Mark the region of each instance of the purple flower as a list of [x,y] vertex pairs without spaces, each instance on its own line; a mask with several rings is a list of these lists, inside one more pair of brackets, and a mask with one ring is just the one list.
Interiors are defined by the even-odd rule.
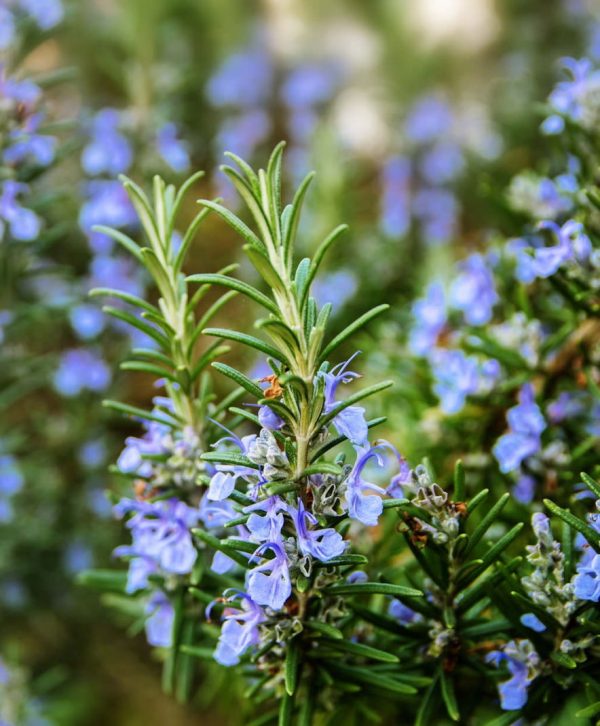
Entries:
[[388,615],[396,619],[402,625],[408,625],[422,620],[422,616],[418,613],[407,606],[394,597],[389,604],[388,609]]
[[31,16],[42,30],[49,30],[61,22],[63,18],[64,12],[60,0],[18,0],[19,4],[23,10]]
[[502,651],[494,651],[488,654],[485,660],[497,666],[505,662],[511,675],[510,679],[500,684],[499,689],[502,710],[519,710],[526,704],[528,695],[528,687],[537,675],[539,663],[539,657],[529,640],[521,641],[511,641],[505,645]]
[[150,598],[146,606],[145,610],[148,617],[145,624],[146,635],[149,644],[155,647],[170,647],[172,643],[172,634],[175,614],[174,609],[168,598],[163,592],[158,590]]
[[427,244],[438,245],[448,242],[455,234],[458,215],[458,204],[455,196],[450,190],[439,188],[425,188],[416,193],[413,207],[415,215],[420,219],[423,227],[423,235]]
[[236,513],[231,502],[226,500],[222,501],[211,501],[206,494],[201,498],[198,514],[200,520],[206,528],[211,529],[224,526],[229,521],[235,517]]
[[[210,480],[208,492],[208,499],[215,501],[221,501],[229,497],[235,486],[236,481],[240,477],[257,474],[256,469],[240,465],[223,465],[219,464],[216,468],[217,470]],[[224,442],[232,442],[238,447],[243,455],[247,455],[250,448],[256,439],[256,435],[252,435],[246,436],[241,439],[230,432],[230,436],[225,437],[217,442],[214,446],[218,446]]]
[[25,184],[10,180],[6,180],[1,187],[0,202],[0,237],[4,227],[2,220],[8,225],[10,233],[15,240],[24,241],[31,241],[38,237],[41,227],[40,219],[34,212],[20,205],[16,196],[29,191],[29,187]]
[[375,460],[380,467],[384,464],[379,452],[384,448],[389,448],[398,456],[393,447],[386,442],[382,442],[370,448],[364,447],[356,447],[357,458],[353,468],[346,480],[346,490],[345,497],[349,516],[369,526],[376,526],[383,509],[383,502],[380,496],[364,493],[370,491],[384,494],[385,490],[376,484],[365,481],[362,477],[362,473],[365,467],[370,461]]
[[432,282],[426,290],[425,297],[415,302],[412,307],[412,313],[414,322],[410,332],[408,345],[411,351],[416,355],[422,356],[427,355],[436,344],[439,336],[447,321],[446,307],[443,286],[438,282]]
[[[259,542],[281,542],[281,531],[284,523],[283,512],[287,511],[287,506],[279,496],[271,496],[244,508],[244,512],[251,512],[246,524],[251,536]],[[263,511],[264,515],[257,514],[256,511]]]
[[258,419],[261,427],[272,431],[281,429],[285,424],[282,418],[277,415],[269,406],[264,405],[259,407],[258,414]]
[[454,280],[451,286],[449,295],[450,305],[455,308],[463,311],[466,322],[471,325],[483,325],[491,320],[493,309],[498,299],[493,276],[486,263],[485,259],[479,254],[472,254],[459,265],[460,272]]
[[92,250],[100,254],[105,254],[111,251],[113,246],[112,240],[102,233],[93,230],[94,225],[103,225],[115,228],[120,228],[135,225],[137,221],[136,213],[123,186],[118,181],[108,180],[94,180],[85,185],[87,200],[82,206],[79,216],[80,227],[89,238]]
[[574,594],[577,598],[594,602],[600,601],[600,555],[596,554],[591,560],[577,565],[577,574],[573,580]]
[[457,414],[464,406],[468,395],[487,392],[493,387],[500,373],[500,367],[497,361],[492,359],[481,363],[473,356],[468,356],[461,350],[438,349],[433,351],[431,358],[432,373],[435,380],[433,390],[440,399],[441,409],[448,414]]
[[410,160],[403,156],[394,156],[387,160],[381,171],[381,182],[382,190],[380,228],[387,235],[391,237],[401,237],[408,232],[410,225],[410,197],[411,167]]
[[[228,666],[237,665],[242,655],[251,647],[260,644],[259,626],[266,618],[262,608],[245,593],[240,592],[228,597],[228,605],[225,609],[223,615],[224,621],[216,650],[214,656],[216,661],[222,665]],[[237,599],[241,602],[239,606],[230,604]]]
[[406,120],[405,131],[408,139],[415,143],[422,144],[434,141],[447,134],[453,122],[452,112],[447,102],[435,95],[427,95],[417,101],[414,105]]
[[546,427],[546,423],[539,407],[535,404],[532,384],[526,384],[521,389],[519,396],[519,404],[508,411],[507,415],[510,431],[499,438],[493,449],[493,453],[500,465],[500,470],[505,473],[518,469],[522,462],[527,458],[538,452],[541,448],[541,434]]
[[134,571],[130,571],[130,578],[127,591],[131,592],[146,586],[147,575],[157,567],[166,573],[183,575],[190,572],[197,558],[197,552],[193,544],[190,529],[198,524],[199,516],[198,511],[175,499],[150,503],[123,499],[114,508],[116,515],[123,516],[127,513],[135,513],[126,523],[132,534],[132,545],[115,548],[114,555],[120,557],[125,556],[141,558],[141,562],[135,562]]
[[[357,446],[363,446],[367,443],[368,431],[364,408],[359,406],[348,406],[335,416],[332,422],[339,434],[346,437],[351,443]],[[346,361],[332,368],[330,372],[321,374],[325,381],[325,398],[324,411],[328,414],[337,404],[335,397],[337,388],[340,383],[346,384],[359,377],[357,373],[346,370],[349,364],[358,353],[356,353]]]
[[190,160],[188,151],[185,143],[177,138],[177,128],[175,124],[171,123],[166,123],[158,130],[157,137],[157,145],[158,151],[161,156],[174,172],[179,173],[186,172],[190,166]]
[[459,145],[452,141],[443,140],[435,144],[423,157],[420,164],[421,173],[427,182],[434,185],[450,182],[455,179],[462,170],[464,166],[464,157]]
[[113,176],[126,172],[132,163],[133,155],[131,147],[127,139],[119,132],[118,128],[120,119],[119,112],[114,109],[107,108],[97,113],[92,123],[90,143],[84,148],[81,161],[83,169],[90,175],[94,176],[104,173]]
[[335,309],[341,309],[348,301],[354,297],[358,287],[358,281],[354,273],[348,270],[337,270],[316,279],[313,284],[312,289],[312,294],[319,307],[323,306],[327,303],[331,303]]
[[535,614],[531,613],[527,613],[521,616],[520,621],[524,626],[533,630],[536,632],[542,632],[546,630],[546,626],[544,624]]
[[206,90],[210,102],[215,106],[251,107],[262,105],[267,99],[270,92],[273,78],[273,71],[268,52],[258,47],[244,52],[234,54],[228,57],[209,81]]
[[31,159],[39,165],[44,167],[49,166],[54,159],[57,140],[52,136],[36,134],[43,118],[41,114],[34,114],[28,117],[23,127],[11,132],[9,136],[10,143],[4,152],[4,160],[7,164],[14,165],[21,163],[27,159]]
[[247,586],[249,595],[255,603],[269,607],[275,610],[281,610],[286,601],[290,597],[292,590],[287,557],[281,545],[276,542],[267,542],[259,547],[254,554],[252,559],[257,558],[270,550],[275,554],[273,558],[267,560],[249,572],[247,579]]
[[102,332],[105,323],[104,314],[97,306],[83,303],[72,308],[69,313],[69,318],[72,326],[78,337],[83,340],[88,340],[96,337]]
[[338,75],[332,68],[316,65],[305,65],[294,68],[288,75],[282,86],[281,92],[282,100],[289,108],[300,109],[321,104],[330,99],[335,90],[338,80]]
[[333,558],[341,555],[347,549],[347,544],[336,530],[332,528],[309,530],[307,523],[314,525],[318,524],[317,518],[306,510],[303,502],[299,497],[298,502],[298,508],[288,507],[288,511],[292,517],[296,528],[298,545],[300,551],[306,556],[310,555],[322,562],[326,562]]
[[107,388],[110,382],[110,370],[105,362],[90,351],[79,349],[67,350],[62,356],[59,365],[53,377],[53,384],[56,390],[64,396],[70,397],[78,395],[85,390],[99,392]]

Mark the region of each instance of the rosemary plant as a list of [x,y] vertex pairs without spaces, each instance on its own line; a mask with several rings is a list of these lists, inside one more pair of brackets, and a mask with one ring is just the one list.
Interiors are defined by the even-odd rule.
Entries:
[[[324,255],[345,229],[338,226],[322,243],[312,259],[293,260],[302,203],[312,176],[303,181],[289,206],[281,207],[281,165],[283,144],[274,150],[266,170],[255,171],[231,154],[239,169],[224,167],[246,204],[256,226],[256,232],[219,203],[203,200],[204,207],[215,211],[247,242],[243,249],[270,291],[268,296],[248,284],[224,275],[191,275],[187,282],[221,285],[246,295],[263,308],[267,315],[256,323],[271,341],[228,329],[206,328],[204,334],[241,343],[266,356],[272,372],[259,381],[268,384],[265,390],[239,371],[221,362],[212,364],[258,401],[258,413],[234,406],[231,410],[260,428],[259,433],[242,438],[227,436],[215,452],[202,454],[202,459],[217,466],[207,494],[215,502],[233,501],[238,515],[226,525],[237,528],[239,534],[219,541],[200,529],[194,535],[223,552],[222,570],[244,570],[245,588],[229,590],[206,611],[211,620],[221,616],[223,623],[214,658],[225,666],[247,661],[253,684],[250,690],[261,703],[275,698],[274,713],[280,724],[312,723],[316,712],[339,710],[344,692],[368,689],[403,695],[416,693],[415,682],[401,674],[390,674],[385,664],[397,663],[397,656],[363,641],[359,611],[372,594],[399,595],[412,602],[422,595],[417,589],[382,581],[370,582],[359,568],[367,559],[352,551],[352,534],[358,525],[376,526],[383,509],[385,488],[367,481],[365,469],[370,462],[383,466],[387,453],[395,462],[400,459],[391,445],[383,441],[368,442],[368,434],[382,419],[367,420],[360,402],[392,385],[387,380],[338,400],[338,388],[359,376],[349,370],[350,360],[331,366],[331,357],[358,330],[388,308],[384,304],[369,311],[327,342],[326,328],[332,305],[318,308],[310,289]],[[351,460],[345,452],[331,459],[326,455],[341,444],[350,444]]]

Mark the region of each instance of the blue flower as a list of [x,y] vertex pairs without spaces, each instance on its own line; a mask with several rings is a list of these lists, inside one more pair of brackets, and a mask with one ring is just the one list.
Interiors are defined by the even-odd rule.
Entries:
[[290,597],[292,590],[287,557],[281,545],[276,542],[267,542],[259,547],[253,555],[252,559],[259,557],[269,550],[274,554],[273,558],[267,560],[250,571],[247,577],[247,587],[249,595],[255,603],[269,607],[275,610],[281,610],[286,601]]
[[268,405],[259,406],[258,415],[258,419],[261,427],[272,431],[281,429],[285,424],[282,418],[275,413]]
[[305,65],[294,68],[287,76],[281,88],[281,96],[284,103],[289,107],[295,109],[309,107],[321,104],[328,100],[334,92],[338,82],[338,73],[332,68],[319,65]]
[[510,679],[500,684],[499,689],[502,710],[519,710],[526,704],[528,696],[528,688],[538,673],[539,657],[529,639],[519,641],[511,641],[505,645],[502,651],[494,651],[488,654],[485,660],[497,666],[505,662],[511,675]]
[[79,338],[85,340],[91,339],[96,337],[102,332],[105,323],[104,314],[97,306],[83,303],[72,308],[69,313],[69,319],[74,330]]
[[433,390],[440,399],[440,405],[445,414],[457,414],[464,406],[468,395],[484,393],[490,391],[500,374],[500,366],[496,360],[488,360],[481,363],[473,356],[468,356],[461,350],[438,349],[432,352],[431,359],[432,374],[435,380]]
[[455,196],[450,190],[439,188],[423,188],[415,194],[413,207],[415,216],[420,219],[422,226],[422,234],[427,244],[435,245],[446,244],[455,234],[458,215],[458,204]]
[[149,644],[158,647],[170,647],[172,643],[172,634],[175,614],[174,609],[167,596],[161,591],[157,590],[149,599],[145,609],[146,613],[148,617],[145,624],[146,635]]
[[1,188],[0,199],[0,238],[4,228],[3,219],[7,224],[11,235],[15,240],[24,241],[31,241],[38,237],[41,227],[41,221],[34,212],[20,205],[16,196],[29,191],[29,187],[25,184],[8,179],[4,182]]
[[[365,408],[358,406],[347,406],[333,418],[332,422],[339,434],[344,436],[353,444],[357,446],[365,446],[368,436],[368,428],[365,416]],[[325,396],[324,411],[328,414],[337,404],[335,397],[337,388],[340,383],[346,384],[359,377],[357,373],[346,370],[349,364],[358,353],[356,353],[346,361],[334,367],[328,372],[321,374],[325,381]]]
[[107,388],[110,382],[110,370],[106,363],[90,351],[74,349],[67,351],[62,355],[59,366],[53,377],[53,384],[55,389],[64,396],[70,397],[78,395],[85,390],[99,392]]
[[335,309],[342,308],[349,300],[353,298],[358,288],[358,281],[355,274],[349,270],[338,270],[315,279],[312,288],[312,294],[319,307],[323,306],[327,303],[331,303]]
[[197,558],[197,552],[193,544],[190,529],[197,524],[200,516],[198,511],[175,499],[150,503],[123,499],[114,508],[116,515],[123,516],[128,513],[135,513],[126,523],[132,534],[132,545],[115,548],[114,555],[120,557],[133,557],[135,562],[128,584],[128,591],[132,592],[147,585],[147,576],[158,567],[165,573],[182,575],[190,572]]
[[28,117],[22,127],[13,131],[9,135],[10,143],[4,151],[4,160],[7,164],[14,165],[20,164],[27,159],[31,159],[41,166],[46,167],[50,165],[55,155],[56,139],[51,136],[38,134],[37,131],[43,119],[42,114],[33,114]]
[[541,448],[541,434],[547,426],[541,411],[535,402],[532,384],[526,384],[521,389],[519,396],[519,404],[509,410],[507,415],[510,431],[499,438],[493,449],[493,453],[500,465],[500,469],[504,474],[517,469],[524,460],[538,452]]
[[30,15],[41,29],[47,31],[57,25],[62,21],[64,13],[61,0],[18,0],[19,4],[24,11]]
[[472,254],[459,265],[460,272],[452,283],[449,296],[450,304],[455,308],[463,311],[466,322],[471,325],[483,325],[491,320],[494,305],[498,300],[498,295],[496,291],[493,276],[482,255],[478,254]]
[[326,562],[333,558],[341,555],[346,550],[347,544],[339,532],[332,528],[309,530],[307,526],[307,522],[313,525],[318,523],[317,518],[306,510],[303,502],[299,497],[297,509],[289,506],[288,511],[292,517],[296,528],[298,546],[301,553],[306,556],[310,555],[322,562]]
[[158,151],[161,156],[174,172],[179,173],[186,172],[190,166],[190,160],[188,151],[185,143],[177,138],[177,128],[175,124],[171,123],[166,123],[157,131],[157,145]]
[[422,615],[421,615],[407,606],[394,597],[390,602],[388,608],[388,614],[395,619],[402,625],[408,625],[423,620]]
[[383,500],[376,494],[366,494],[367,490],[383,495],[386,491],[376,484],[365,481],[362,477],[362,473],[365,467],[370,461],[375,460],[379,466],[385,465],[379,452],[386,447],[397,454],[392,446],[386,442],[381,442],[371,448],[363,447],[356,447],[357,459],[345,482],[346,488],[345,498],[349,516],[369,526],[376,526],[383,509]]
[[228,57],[209,81],[206,90],[210,102],[215,106],[251,107],[262,105],[267,99],[270,92],[273,79],[273,70],[268,53],[260,47],[243,52],[234,54]]
[[523,625],[537,632],[542,632],[546,630],[546,626],[544,624],[535,614],[531,613],[527,613],[521,616],[520,621]]
[[90,175],[94,176],[104,173],[113,176],[126,172],[132,163],[133,155],[129,141],[119,132],[118,128],[120,120],[119,112],[114,109],[107,108],[97,113],[92,123],[90,143],[84,148],[81,161],[83,169]]
[[451,109],[446,101],[435,95],[427,95],[417,101],[411,110],[406,120],[405,131],[408,139],[416,143],[422,144],[434,141],[447,134],[453,123],[453,117]]
[[15,457],[9,454],[0,455],[0,522],[7,523],[12,519],[14,514],[11,498],[21,490],[24,484],[24,478],[15,458]]
[[435,144],[423,157],[420,163],[420,169],[423,176],[426,181],[431,184],[442,184],[453,181],[464,167],[464,158],[463,153],[459,145],[455,142],[446,140],[442,140]]
[[[251,647],[260,644],[259,625],[266,620],[263,609],[246,593],[239,592],[227,598],[227,605],[223,614],[224,621],[216,650],[214,654],[215,660],[222,665],[228,666],[237,665],[242,655]],[[241,605],[231,605],[238,598]],[[207,611],[207,617],[210,612],[210,607]]]
[[402,237],[408,232],[411,220],[410,205],[411,164],[409,159],[403,156],[394,156],[387,160],[381,171],[381,180],[382,192],[380,226],[383,233],[391,237]]
[[[137,221],[135,210],[130,201],[126,191],[120,182],[111,180],[94,180],[85,185],[85,190],[87,201],[82,205],[79,215],[79,223],[81,228],[88,237],[93,251],[99,254],[108,254],[112,249],[114,243],[107,235],[93,230],[94,225],[102,225],[119,228],[135,225]],[[112,259],[113,265],[117,265],[118,261]],[[110,287],[118,287],[114,283]]]
[[446,324],[447,318],[444,291],[440,282],[434,282],[429,285],[423,298],[415,302],[412,307],[413,324],[410,333],[408,345],[411,351],[416,355],[423,356],[429,354],[436,344],[440,334]]
[[[242,465],[224,465],[220,464],[216,466],[216,471],[210,480],[208,492],[208,499],[215,501],[220,501],[229,497],[233,490],[236,482],[239,477],[250,476],[255,476],[258,470]],[[229,432],[230,436],[222,438],[213,446],[217,447],[224,442],[232,442],[238,447],[243,455],[247,455],[250,447],[256,441],[256,435],[251,435],[240,438]]]
[[[244,508],[244,512],[251,513],[247,521],[246,525],[252,538],[260,542],[281,542],[281,532],[284,522],[283,512],[287,510],[287,506],[283,500],[277,496],[271,496]],[[256,514],[257,510],[264,512],[264,515]]]
[[577,567],[577,574],[573,580],[574,594],[579,599],[597,602],[600,600],[600,555],[596,554],[589,562],[580,563]]
[[198,513],[199,519],[206,528],[211,529],[224,526],[228,522],[235,517],[236,513],[230,500],[216,501],[211,501],[205,493],[200,502]]

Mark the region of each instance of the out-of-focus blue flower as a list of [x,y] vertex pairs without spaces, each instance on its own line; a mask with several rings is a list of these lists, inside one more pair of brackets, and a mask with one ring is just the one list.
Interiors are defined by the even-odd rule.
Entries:
[[217,501],[213,501],[208,498],[206,493],[201,500],[198,512],[200,521],[208,529],[220,527],[224,525],[237,515],[230,500]]
[[587,128],[595,117],[593,111],[597,109],[597,101],[595,97],[600,86],[600,72],[594,70],[591,61],[585,58],[578,60],[571,58],[564,58],[562,61],[563,67],[569,75],[568,79],[557,84],[549,96],[549,103],[557,113],[567,117],[576,122],[580,123]]
[[336,311],[342,308],[349,300],[353,298],[358,288],[358,281],[355,274],[349,270],[336,270],[314,280],[311,290],[312,294],[319,307],[321,307],[327,303],[331,303]]
[[273,78],[273,70],[268,53],[264,49],[256,48],[229,56],[208,82],[206,92],[211,103],[215,106],[252,107],[261,105],[266,101],[271,90]]
[[9,143],[4,152],[4,161],[10,165],[16,165],[28,159],[35,161],[39,165],[45,167],[50,165],[54,159],[57,141],[55,137],[36,133],[43,119],[42,114],[33,114],[27,118],[24,125],[20,128],[13,131],[9,134]]
[[439,398],[441,409],[448,414],[457,414],[464,406],[468,395],[481,394],[489,392],[495,384],[500,374],[500,367],[498,362],[492,359],[481,362],[475,357],[466,355],[462,350],[436,349],[430,356],[431,369],[434,380],[433,390]]
[[310,555],[322,562],[327,562],[331,559],[341,555],[347,549],[347,544],[340,533],[332,528],[308,530],[307,523],[314,525],[318,524],[317,518],[305,509],[302,499],[298,499],[298,509],[289,506],[288,511],[292,517],[296,528],[298,547],[303,556]]
[[516,276],[522,282],[528,283],[537,278],[547,278],[554,274],[567,263],[572,262],[583,264],[588,261],[592,250],[591,241],[583,229],[581,223],[570,220],[560,227],[552,221],[545,221],[539,224],[539,229],[549,229],[557,238],[557,244],[549,246],[530,247],[526,245],[517,245],[513,243],[512,249],[516,252],[517,265]]
[[64,11],[60,0],[18,0],[18,3],[23,10],[32,17],[37,25],[43,30],[49,30],[59,24],[62,20],[64,15]]
[[67,572],[71,574],[76,574],[93,566],[94,562],[93,554],[89,545],[79,540],[76,540],[68,545],[64,554],[64,565]]
[[14,18],[11,12],[4,6],[0,6],[0,50],[5,50],[10,46],[14,39],[15,35],[15,27]]
[[88,237],[93,251],[100,254],[106,254],[111,251],[114,243],[110,237],[92,229],[96,225],[103,225],[115,228],[121,228],[136,225],[137,217],[126,191],[120,182],[111,180],[94,180],[85,185],[86,200],[82,205],[79,217],[79,223],[81,228]]
[[493,651],[486,656],[487,661],[497,666],[505,662],[511,675],[510,679],[499,685],[499,692],[501,700],[501,709],[506,710],[519,710],[526,704],[528,696],[528,688],[538,673],[540,659],[529,639],[519,641],[511,641],[505,645],[502,651]]
[[536,220],[556,219],[570,211],[573,207],[573,198],[578,190],[577,179],[571,174],[563,174],[554,179],[539,176],[531,172],[524,172],[514,177],[509,187],[508,196],[511,207],[516,210],[524,212]]
[[391,237],[402,237],[409,231],[411,216],[410,204],[411,162],[406,156],[394,156],[387,160],[381,171],[381,185],[382,189],[380,227],[385,234]]
[[[222,665],[229,666],[238,664],[241,656],[251,647],[260,644],[260,636],[258,627],[266,618],[262,608],[246,593],[238,592],[228,597],[227,605],[223,613],[223,623],[217,647],[214,656],[216,661]],[[239,601],[239,605],[232,605],[237,600]]]
[[41,89],[32,81],[27,79],[18,81],[14,79],[7,77],[3,67],[0,64],[0,95],[17,103],[23,104],[28,111],[38,101],[41,96]]
[[410,332],[408,345],[412,353],[421,356],[428,355],[436,345],[439,336],[447,321],[446,305],[443,286],[440,282],[432,282],[428,287],[424,297],[416,301],[412,307],[413,324]]
[[10,325],[14,318],[14,312],[7,310],[0,310],[0,344],[4,342],[5,338],[5,328]]
[[513,487],[512,492],[516,500],[524,504],[530,503],[533,499],[536,485],[536,481],[533,477],[526,474],[521,474]]
[[132,294],[138,296],[143,293],[143,286],[139,272],[131,260],[127,258],[104,255],[97,255],[92,260],[90,264],[90,275],[89,284],[91,288],[96,287],[108,287]]
[[346,578],[346,582],[350,584],[362,584],[368,582],[368,576],[366,572],[362,571],[354,571]]
[[12,497],[22,489],[24,482],[24,478],[22,473],[14,456],[8,454],[0,455],[0,523],[8,523],[13,517],[13,506],[11,501]]
[[460,173],[464,166],[464,160],[463,153],[459,145],[452,141],[440,141],[424,154],[420,162],[420,170],[423,177],[429,184],[436,185],[447,183],[455,179]]
[[413,209],[415,215],[421,221],[423,236],[427,244],[437,245],[447,243],[455,235],[458,212],[458,205],[455,195],[447,189],[435,188],[426,188],[418,191],[414,196]]
[[148,617],[145,624],[145,629],[148,643],[155,647],[170,647],[172,643],[172,633],[175,614],[173,606],[166,595],[161,591],[157,589],[152,595],[148,601],[145,610]]
[[225,120],[222,125],[217,136],[217,142],[219,149],[223,151],[228,150],[244,158],[251,157],[258,145],[267,139],[271,129],[271,121],[267,113],[261,109],[249,109],[248,111]]
[[166,123],[157,131],[157,146],[159,154],[175,173],[181,173],[186,172],[190,166],[190,160],[188,150],[185,142],[177,138],[177,126],[173,123]]
[[586,404],[585,395],[581,395],[582,392],[562,391],[556,399],[548,404],[546,411],[549,421],[555,425],[569,419],[582,415],[586,409]]
[[78,458],[82,465],[88,468],[93,469],[98,468],[104,464],[107,458],[107,449],[104,441],[97,439],[93,439],[84,443],[79,450]]
[[59,366],[53,377],[53,384],[56,390],[61,394],[68,397],[75,396],[86,390],[97,392],[104,390],[109,385],[111,377],[110,369],[102,359],[90,351],[79,349],[73,349],[67,351],[62,355]]
[[395,619],[402,625],[408,625],[422,620],[422,616],[418,613],[402,603],[398,599],[394,598],[390,602],[388,608],[388,614]]
[[120,114],[114,109],[107,108],[97,113],[93,120],[90,133],[91,141],[83,150],[81,161],[83,169],[90,175],[94,176],[104,173],[113,176],[127,172],[133,160],[133,154],[130,143],[124,135],[119,132]]
[[[332,422],[339,434],[347,437],[350,442],[357,446],[363,446],[367,443],[368,428],[365,416],[365,408],[358,406],[348,406],[335,416]],[[347,370],[347,367],[357,354],[357,352],[346,361],[332,368],[330,372],[321,374],[325,381],[325,400],[324,409],[326,413],[334,409],[337,404],[335,399],[337,387],[341,383],[346,384],[359,377],[357,373]]]
[[537,632],[542,632],[546,630],[546,626],[544,624],[535,614],[531,613],[527,613],[521,616],[520,621],[524,626],[533,630]]
[[546,135],[556,135],[560,134],[564,131],[565,125],[564,119],[560,116],[556,114],[552,114],[545,119],[542,123],[540,127],[541,131]]
[[577,574],[573,581],[574,593],[577,598],[590,601],[597,602],[600,600],[600,555],[596,554],[589,562],[580,563],[577,567]]
[[275,542],[267,542],[259,547],[254,554],[252,559],[262,556],[266,551],[271,551],[274,557],[253,568],[248,574],[247,579],[248,594],[256,604],[267,606],[275,610],[281,610],[292,592],[288,559],[281,545]]
[[451,285],[449,296],[450,306],[463,311],[466,322],[471,325],[483,325],[491,320],[494,306],[498,300],[498,295],[495,288],[494,278],[483,256],[479,254],[473,254],[459,264],[459,273]]
[[83,303],[71,309],[69,313],[69,318],[72,326],[78,337],[83,340],[88,340],[97,337],[104,328],[105,321],[103,312],[97,306],[85,303]]
[[537,452],[541,449],[541,434],[547,426],[540,409],[535,402],[532,384],[526,384],[521,389],[519,395],[519,404],[508,411],[507,416],[510,431],[500,437],[492,450],[500,466],[500,470],[505,473],[518,469],[523,461]]
[[451,128],[453,121],[453,114],[447,102],[435,95],[428,95],[417,101],[413,106],[405,122],[405,132],[408,139],[416,144],[425,144],[436,140],[446,134]]
[[29,191],[29,187],[25,184],[11,180],[6,180],[1,187],[0,202],[0,239],[3,235],[4,227],[3,220],[8,226],[9,231],[14,240],[25,241],[31,241],[38,237],[41,227],[41,221],[34,212],[20,205],[16,196]]
[[339,81],[339,73],[329,66],[313,64],[295,67],[287,76],[281,88],[281,96],[285,105],[293,109],[301,109],[324,103],[331,98]]

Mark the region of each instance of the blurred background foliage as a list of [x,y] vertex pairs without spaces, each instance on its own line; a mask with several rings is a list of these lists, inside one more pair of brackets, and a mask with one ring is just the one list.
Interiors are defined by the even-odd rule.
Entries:
[[[120,285],[139,295],[147,282],[91,226],[97,222],[130,228],[133,216],[113,180],[121,170],[146,185],[155,172],[177,182],[190,170],[205,169],[208,174],[196,184],[196,198],[218,194],[234,205],[236,200],[217,169],[227,148],[260,165],[275,142],[286,139],[289,182],[313,168],[317,174],[301,239],[311,251],[330,228],[345,221],[351,228],[321,283],[322,296],[336,304],[338,327],[379,302],[392,302],[394,310],[362,346],[373,381],[389,368],[398,385],[382,404],[391,438],[409,460],[425,454],[427,439],[416,423],[428,411],[427,394],[411,395],[415,372],[400,354],[412,301],[432,275],[446,275],[455,260],[501,236],[517,234],[524,219],[507,205],[505,189],[516,172],[542,163],[549,171],[553,154],[538,130],[544,115],[541,106],[556,78],[558,57],[600,54],[594,6],[578,0],[423,0],[333,1],[301,0],[64,0],[64,18],[44,28],[17,13],[17,39],[6,53],[4,73],[35,80],[43,89],[47,131],[58,140],[52,164],[19,168],[20,179],[35,189],[32,207],[44,225],[35,241],[0,244],[0,312],[11,311],[0,320],[0,475],[15,491],[0,524],[0,653],[20,677],[12,680],[37,704],[23,723],[146,725],[199,723],[198,717],[162,696],[143,638],[128,638],[116,617],[73,581],[78,570],[107,563],[121,535],[103,491],[120,486],[107,472],[129,430],[99,405],[104,395],[145,404],[153,393],[143,376],[114,372],[132,342],[124,330],[105,320],[85,297],[92,286]],[[239,257],[236,239],[218,220],[209,218],[193,247],[189,271],[215,271]],[[251,318],[249,309],[237,299],[221,315],[239,329]],[[227,723],[228,716],[216,711],[201,723]],[[190,200],[184,221],[191,220],[196,208]],[[0,0],[11,12],[19,3]],[[219,685],[209,680],[207,698]],[[435,464],[444,468],[446,451]],[[254,361],[235,361],[250,369]]]

